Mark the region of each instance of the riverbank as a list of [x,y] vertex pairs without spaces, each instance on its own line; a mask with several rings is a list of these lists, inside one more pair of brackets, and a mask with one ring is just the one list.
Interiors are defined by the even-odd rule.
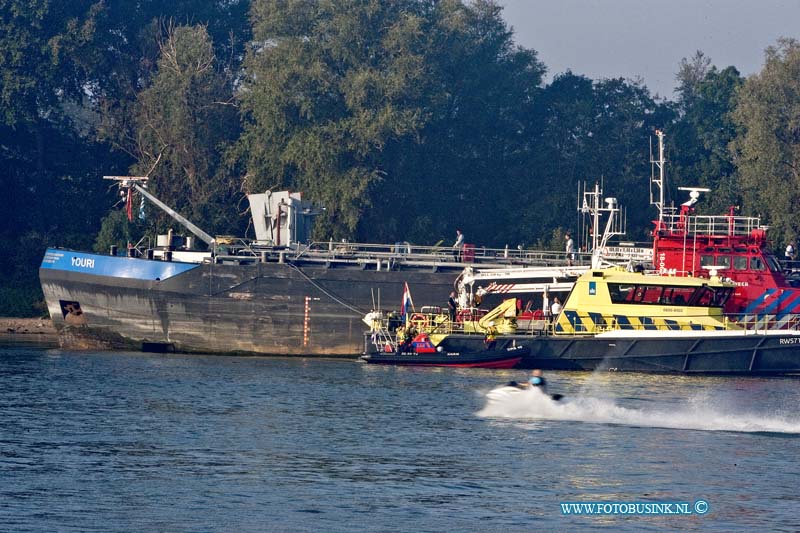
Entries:
[[0,333],[6,334],[23,335],[56,335],[56,332],[50,320],[39,318],[16,318],[0,317]]

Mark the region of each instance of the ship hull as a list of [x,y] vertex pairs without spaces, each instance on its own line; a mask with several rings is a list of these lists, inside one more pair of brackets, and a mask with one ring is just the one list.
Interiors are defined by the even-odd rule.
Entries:
[[461,268],[412,268],[379,271],[357,266],[267,262],[250,262],[246,264],[190,264],[98,255],[65,250],[49,249],[40,269],[40,280],[51,317],[64,347],[187,352],[298,355],[354,356],[363,353],[364,345],[362,316],[379,302],[401,302],[405,282],[413,287],[418,300],[444,305]]
[[[796,332],[746,333],[711,332],[705,336],[659,333],[644,335],[621,332],[613,336],[552,336],[504,335],[498,339],[498,350],[515,344],[525,344],[531,352],[523,357],[517,368],[560,370],[599,370],[654,373],[763,375],[800,373],[800,337]],[[482,341],[481,336],[467,335],[451,335],[441,342],[444,350],[464,350],[477,349]]]
[[519,364],[523,357],[529,353],[529,349],[525,346],[511,346],[501,350],[485,350],[474,352],[449,352],[445,351],[429,353],[396,353],[376,352],[362,357],[367,363],[404,366],[430,366],[460,368],[475,368],[508,369],[512,368]]

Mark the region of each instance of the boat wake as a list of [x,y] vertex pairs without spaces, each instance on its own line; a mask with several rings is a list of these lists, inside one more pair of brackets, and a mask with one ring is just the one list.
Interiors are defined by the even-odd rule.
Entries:
[[600,398],[576,396],[556,401],[537,390],[521,390],[510,387],[500,387],[487,393],[487,405],[475,415],[488,418],[526,419],[566,421],[646,427],[708,431],[751,432],[800,434],[800,419],[751,413],[726,412],[710,406],[706,398],[699,398],[692,401],[671,404],[658,408],[629,408],[618,405],[612,400]]

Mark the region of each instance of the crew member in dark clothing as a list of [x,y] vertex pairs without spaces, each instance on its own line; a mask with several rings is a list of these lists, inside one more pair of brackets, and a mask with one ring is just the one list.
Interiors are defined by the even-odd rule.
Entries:
[[398,331],[397,334],[398,340],[402,337],[403,341],[397,345],[397,354],[404,353],[409,353],[413,351],[412,343],[413,337],[412,333],[411,328],[406,328],[402,331]]
[[451,323],[454,323],[456,319],[457,310],[456,293],[451,291],[448,301],[448,306],[450,319]]

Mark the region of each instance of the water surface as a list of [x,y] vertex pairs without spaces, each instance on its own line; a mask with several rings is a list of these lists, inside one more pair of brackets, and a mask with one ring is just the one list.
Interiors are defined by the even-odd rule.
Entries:
[[[797,529],[800,418],[797,414],[800,381],[792,378],[707,378],[629,374],[548,373],[550,391],[566,394],[566,402],[516,401],[487,407],[486,393],[501,383],[525,377],[520,371],[384,368],[342,360],[69,352],[53,348],[19,345],[0,348],[0,522],[4,530],[337,531],[514,531],[578,529],[673,530]],[[712,510],[703,516],[562,516],[559,501],[691,501],[707,499]]]

